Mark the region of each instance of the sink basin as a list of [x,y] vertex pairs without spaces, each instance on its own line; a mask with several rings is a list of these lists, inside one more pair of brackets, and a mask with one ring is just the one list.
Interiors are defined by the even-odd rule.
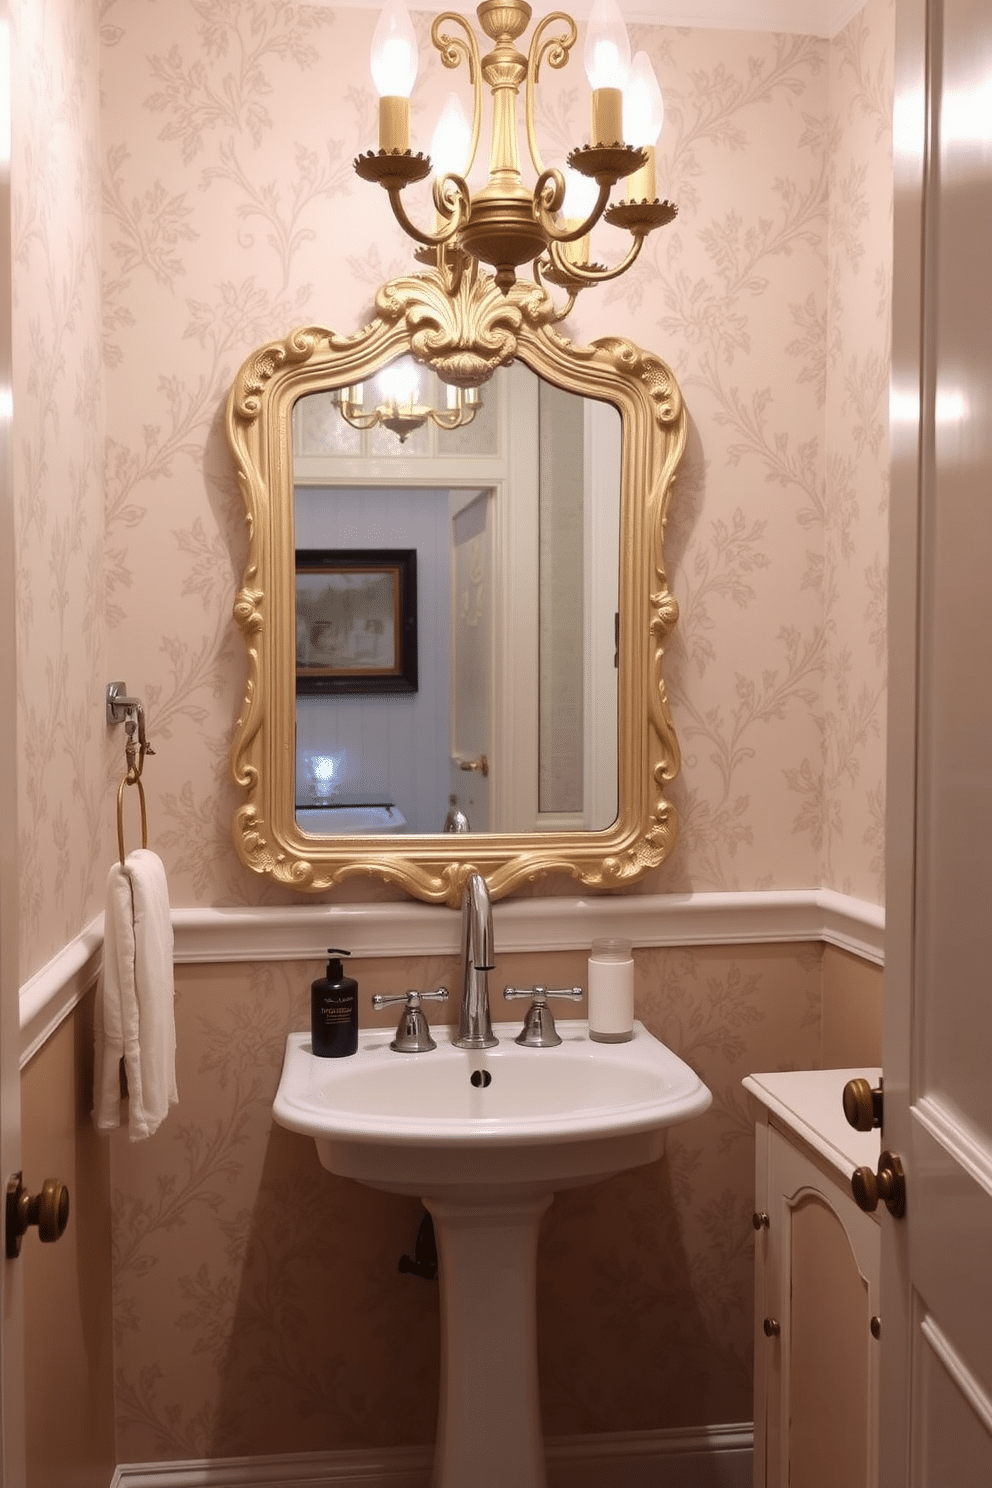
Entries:
[[296,807],[296,818],[298,826],[305,832],[316,835],[379,834],[401,833],[406,828],[406,818],[396,805],[375,805],[345,804],[336,806],[312,807]]
[[500,1042],[493,1050],[469,1051],[454,1048],[448,1028],[434,1028],[439,1048],[427,1054],[401,1055],[390,1049],[392,1030],[363,1030],[356,1056],[338,1061],[313,1057],[308,1034],[290,1034],[273,1114],[281,1125],[314,1138],[322,1164],[330,1171],[386,1190],[421,1195],[508,1185],[555,1191],[651,1161],[663,1152],[665,1128],[704,1112],[712,1096],[692,1070],[637,1022],[633,1040],[618,1045],[592,1042],[585,1021],[561,1021],[557,1024],[563,1043],[552,1049],[525,1048],[513,1042],[519,1024],[496,1024]]
[[540,1221],[557,1190],[595,1181],[662,1155],[667,1127],[703,1113],[711,1094],[689,1067],[636,1022],[633,1040],[619,1045],[591,1042],[585,1021],[558,1021],[562,1043],[554,1048],[526,1048],[513,1042],[520,1024],[496,1024],[497,1047],[472,1052],[453,1047],[449,1028],[434,1028],[437,1048],[429,1053],[401,1054],[391,1050],[392,1029],[361,1031],[357,1055],[339,1060],[314,1057],[309,1034],[290,1034],[273,1112],[280,1125],[313,1138],[322,1164],[329,1171],[379,1189],[420,1196],[433,1217],[438,1249],[442,1326],[437,1440],[431,1488],[548,1488],[540,1416],[536,1318],[536,1263]]

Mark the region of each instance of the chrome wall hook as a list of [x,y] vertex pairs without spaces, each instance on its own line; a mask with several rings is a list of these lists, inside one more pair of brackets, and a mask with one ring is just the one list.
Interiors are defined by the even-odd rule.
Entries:
[[127,684],[121,681],[107,683],[106,694],[107,725],[116,725],[125,722],[133,712],[137,720],[139,745],[146,747],[144,708],[141,699],[127,696]]
[[145,754],[155,754],[154,749],[147,743],[144,707],[140,698],[127,696],[127,684],[121,680],[106,684],[106,712],[108,725],[127,723],[129,738],[133,737],[134,728],[131,722],[131,714],[136,720],[139,746],[142,760]]

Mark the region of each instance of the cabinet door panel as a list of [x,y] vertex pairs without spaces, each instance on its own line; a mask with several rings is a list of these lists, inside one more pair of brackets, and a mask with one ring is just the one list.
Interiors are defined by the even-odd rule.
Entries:
[[877,1488],[877,1460],[874,1425],[877,1419],[878,1345],[869,1327],[878,1310],[879,1234],[877,1222],[857,1208],[845,1182],[806,1149],[769,1125],[767,1132],[767,1209],[769,1216],[763,1284],[764,1311],[780,1324],[777,1336],[759,1343],[758,1372],[764,1371],[763,1393],[765,1440],[756,1454],[756,1482],[771,1488]]
[[789,1376],[788,1453],[791,1483],[806,1488],[868,1488],[868,1424],[870,1311],[867,1281],[861,1274],[846,1231],[833,1208],[819,1192],[802,1191],[790,1210],[789,1261],[792,1281],[788,1328]]

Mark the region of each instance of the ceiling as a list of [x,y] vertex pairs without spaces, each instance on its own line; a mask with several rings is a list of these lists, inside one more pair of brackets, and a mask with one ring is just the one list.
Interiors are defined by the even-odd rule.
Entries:
[[[699,27],[741,31],[776,31],[832,37],[863,7],[865,0],[619,0],[627,24],[650,24],[675,27]],[[588,16],[592,0],[561,0],[530,0],[536,17],[553,10],[565,9],[580,21]],[[407,0],[411,10],[434,12],[453,7],[416,0]],[[383,0],[349,0],[342,8],[380,9]],[[311,4],[338,4],[338,0],[306,0]],[[470,0],[459,8],[466,14],[475,9]]]

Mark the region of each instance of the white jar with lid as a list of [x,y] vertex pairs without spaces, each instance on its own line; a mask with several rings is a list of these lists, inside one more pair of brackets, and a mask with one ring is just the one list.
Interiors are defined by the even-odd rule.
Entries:
[[620,938],[600,938],[593,940],[588,963],[588,989],[589,1035],[592,1040],[602,1042],[628,1042],[633,1036],[634,1002],[634,969],[631,941]]

